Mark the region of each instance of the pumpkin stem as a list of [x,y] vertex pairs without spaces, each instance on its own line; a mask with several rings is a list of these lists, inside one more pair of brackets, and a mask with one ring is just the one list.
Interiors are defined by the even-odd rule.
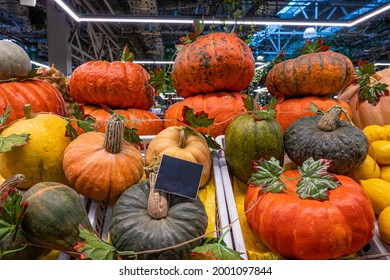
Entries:
[[35,117],[36,117],[35,113],[33,112],[31,104],[25,104],[23,107],[24,115],[26,119],[31,119]]
[[108,119],[106,123],[106,129],[104,141],[104,148],[109,152],[113,154],[118,153],[122,150],[122,144],[124,133],[124,123],[120,118],[118,114],[113,114],[113,116]]
[[155,162],[152,167],[153,171],[150,175],[149,177],[150,183],[150,190],[149,194],[147,212],[150,217],[156,220],[165,218],[168,214],[169,206],[167,193],[157,190],[154,189],[157,177],[158,169],[159,169],[159,165],[160,164],[156,163],[159,159],[155,158]]
[[186,137],[187,139],[185,129],[183,129],[180,131],[179,142],[178,144],[181,149],[185,148],[186,146]]
[[318,128],[323,131],[328,132],[334,131],[340,121],[340,117],[342,112],[343,112],[342,108],[340,106],[334,105],[335,106],[331,106],[329,110],[325,113],[319,121],[318,124]]

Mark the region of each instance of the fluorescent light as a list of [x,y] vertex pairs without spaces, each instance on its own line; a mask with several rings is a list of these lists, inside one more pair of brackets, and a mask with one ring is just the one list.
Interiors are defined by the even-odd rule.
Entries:
[[377,62],[379,63],[374,63],[375,66],[390,66],[390,63],[385,63]]
[[352,21],[349,26],[351,26],[350,27],[360,23],[383,12],[389,9],[390,9],[390,2],[389,4],[385,5],[382,7],[361,17],[356,20]]
[[66,12],[75,20],[79,22],[80,20],[80,19],[67,5],[60,0],[54,0],[57,4],[61,6],[65,11]]
[[50,66],[34,61],[30,61],[32,62],[30,63],[41,67],[50,68]]
[[133,63],[142,64],[174,64],[174,61],[161,61],[145,60],[134,60]]

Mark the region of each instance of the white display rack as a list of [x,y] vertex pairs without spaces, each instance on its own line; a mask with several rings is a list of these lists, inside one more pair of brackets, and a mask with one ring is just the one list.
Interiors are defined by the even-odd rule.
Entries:
[[[221,169],[221,176],[222,174],[224,192],[226,199],[227,210],[229,216],[230,222],[234,221],[238,218],[238,214],[233,191],[233,187],[231,179],[232,178],[227,165],[223,151],[218,152],[219,162],[219,166]],[[390,253],[390,246],[385,244],[381,241],[380,236],[378,229],[377,220],[375,223],[375,231],[374,236],[370,242],[363,247],[357,254],[358,257],[371,256],[386,254]],[[234,222],[232,228],[232,248],[240,252],[246,252],[246,249],[241,227],[240,222]],[[221,135],[216,138],[217,143],[221,145],[224,149],[225,140],[224,135]],[[377,259],[390,260],[390,256],[385,256],[374,258]],[[244,258],[248,257],[245,253]]]

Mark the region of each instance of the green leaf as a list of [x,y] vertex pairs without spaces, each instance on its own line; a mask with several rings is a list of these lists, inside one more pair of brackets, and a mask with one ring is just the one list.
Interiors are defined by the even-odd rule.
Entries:
[[223,149],[221,147],[215,140],[212,136],[207,135],[203,133],[200,134],[205,138],[205,139],[207,143],[209,148],[217,150]]
[[302,199],[311,198],[320,200],[321,199],[328,199],[329,195],[329,189],[335,189],[342,184],[336,179],[334,175],[328,172],[327,170],[330,165],[330,160],[324,159],[315,160],[310,156],[298,169],[302,176],[301,180],[297,183],[297,193]]
[[250,96],[248,94],[248,96],[244,98],[245,97],[242,97],[243,103],[244,101],[244,106],[246,109],[246,110],[250,112],[254,110],[254,99]]
[[6,106],[5,111],[3,115],[0,115],[0,127],[6,122],[10,114],[10,107],[8,106]]
[[75,103],[73,107],[73,111],[74,111],[72,115],[74,119],[69,120],[67,125],[66,127],[66,131],[65,135],[73,140],[77,138],[78,134],[75,129],[74,129],[70,123],[71,122],[76,122],[77,127],[81,128],[82,129],[86,132],[95,131],[97,123],[96,124],[96,119],[92,116],[88,114],[85,114],[84,105],[82,104]]
[[94,233],[86,229],[80,224],[79,227],[79,236],[85,240],[84,242],[80,242],[74,246],[74,250],[82,254],[80,256],[81,259],[102,260],[115,260],[116,248],[111,245],[107,243],[102,240]]
[[254,169],[256,170],[251,176],[249,183],[261,187],[263,192],[279,193],[286,188],[285,184],[281,181],[280,176],[284,171],[283,167],[281,167],[279,161],[272,156],[270,160],[266,160],[263,158],[254,161]]
[[323,40],[320,36],[319,38],[316,38],[312,43],[310,40],[306,40],[306,42],[302,50],[301,51],[302,54],[307,54],[311,53],[324,52],[328,51],[330,48],[330,46],[323,46]]
[[151,76],[149,83],[154,87],[158,94],[161,93],[175,92],[174,88],[171,74],[169,73],[164,69],[156,69]]
[[184,106],[182,112],[184,123],[194,128],[206,127],[206,128],[213,124],[214,120],[214,118],[209,120],[208,115],[208,114],[203,111],[198,112],[195,114],[193,109],[187,106]]
[[68,137],[69,137],[73,140],[77,138],[78,136],[78,134],[74,128],[68,120],[67,122],[65,136]]
[[128,45],[126,45],[122,53],[121,60],[121,62],[133,62],[134,60],[134,55],[130,50],[128,47]]
[[137,129],[135,128],[131,128],[125,127],[124,132],[124,138],[127,142],[132,143],[139,145],[142,145],[142,140],[137,133]]
[[4,136],[0,136],[0,153],[8,152],[9,151],[15,146],[20,146],[28,144],[28,141],[27,141],[30,135],[31,134],[27,134],[23,133],[24,134],[15,135],[17,134],[12,134],[8,136],[2,137]]
[[309,105],[309,111],[314,113],[323,115],[324,113],[324,111],[320,110],[319,109],[314,103],[310,102]]

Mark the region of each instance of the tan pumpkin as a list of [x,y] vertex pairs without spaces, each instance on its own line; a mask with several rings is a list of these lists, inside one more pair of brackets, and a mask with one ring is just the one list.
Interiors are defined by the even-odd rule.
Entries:
[[171,126],[163,130],[157,135],[153,139],[149,145],[145,155],[145,163],[147,166],[153,164],[156,157],[161,159],[163,154],[204,165],[200,186],[206,185],[210,177],[212,168],[211,155],[209,148],[206,141],[198,132],[193,131],[189,133],[189,129],[183,126]]

